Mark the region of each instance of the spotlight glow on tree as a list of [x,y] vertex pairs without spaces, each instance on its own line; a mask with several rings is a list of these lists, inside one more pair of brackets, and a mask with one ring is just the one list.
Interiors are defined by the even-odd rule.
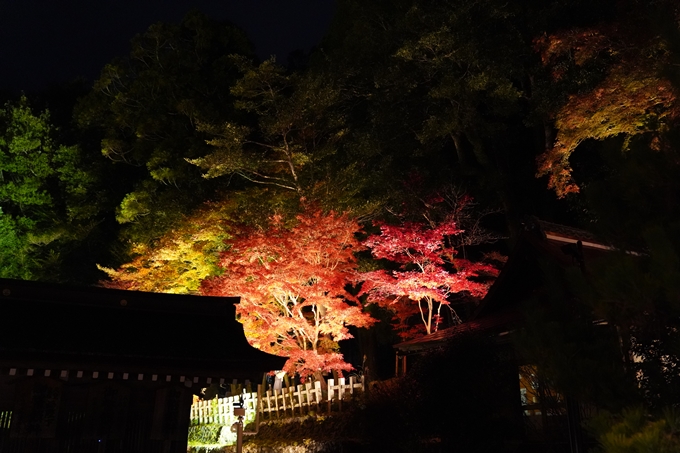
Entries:
[[646,136],[651,150],[660,151],[663,147],[662,134],[676,122],[680,114],[676,91],[669,79],[659,76],[664,74],[663,65],[668,65],[669,54],[660,40],[646,41],[634,31],[619,27],[603,26],[598,29],[573,29],[535,39],[535,47],[540,52],[543,64],[552,70],[553,81],[558,82],[567,77],[569,65],[581,67],[606,55],[614,61],[609,65],[606,77],[591,90],[571,94],[566,103],[554,112],[556,135],[554,144],[538,157],[538,177],[548,176],[548,188],[553,189],[560,198],[580,190],[573,178],[569,158],[580,144],[588,139],[601,140],[617,136],[624,137],[623,150],[627,149],[633,136]]
[[319,377],[323,371],[352,369],[339,352],[338,341],[351,338],[347,326],[368,327],[375,321],[363,311],[357,300],[345,290],[354,273],[356,260],[353,253],[361,247],[354,235],[359,229],[358,224],[347,216],[316,211],[299,215],[295,226],[287,229],[280,218],[273,218],[269,227],[263,230],[245,229],[226,242],[230,249],[222,254],[220,265],[224,268],[224,275],[203,281],[202,292],[207,295],[228,296],[240,296],[241,300],[237,307],[237,315],[252,346],[267,352],[288,357],[284,370],[291,374],[298,373],[304,379],[311,375]]
[[[388,260],[398,265],[400,270],[380,270],[363,273],[360,277],[363,281],[361,294],[367,294],[369,302],[375,303],[390,310],[399,324],[400,335],[405,338],[411,338],[436,331],[441,318],[441,306],[449,306],[448,297],[455,293],[467,292],[474,297],[483,297],[488,289],[488,284],[474,279],[483,275],[496,276],[499,272],[491,264],[475,263],[465,259],[455,259],[456,251],[451,247],[446,245],[446,238],[464,232],[457,228],[454,222],[444,222],[432,228],[419,223],[410,222],[399,226],[381,225],[381,234],[370,236],[363,244],[368,247],[375,258]],[[411,320],[418,315],[423,322],[416,326],[411,326]]]

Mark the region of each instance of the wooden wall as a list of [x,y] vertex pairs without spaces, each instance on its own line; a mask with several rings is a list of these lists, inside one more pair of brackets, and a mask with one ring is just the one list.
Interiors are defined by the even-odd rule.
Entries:
[[192,392],[184,385],[177,383],[124,380],[65,380],[58,377],[32,376],[0,376],[0,453],[186,453]]

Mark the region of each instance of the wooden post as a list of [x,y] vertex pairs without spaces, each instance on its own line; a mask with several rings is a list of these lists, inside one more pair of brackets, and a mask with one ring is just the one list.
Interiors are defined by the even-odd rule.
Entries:
[[262,405],[263,385],[259,384],[257,388],[257,397],[256,406],[255,431],[258,432],[259,430],[260,417],[260,413],[262,409]]
[[319,381],[315,381],[314,383],[315,397],[316,411],[319,412],[320,410],[320,405],[322,397],[322,391],[321,384]]
[[330,414],[332,409],[332,401],[334,394],[334,378],[333,380],[332,378],[328,380],[327,388],[328,390],[327,394],[327,398],[328,406],[327,404],[328,409],[328,413]]
[[281,391],[279,390],[274,389],[273,392],[274,401],[276,413],[277,418],[279,418],[279,398],[278,393]]
[[344,398],[345,384],[345,378],[343,377],[339,378],[338,399],[338,405],[339,411],[342,411],[342,403]]

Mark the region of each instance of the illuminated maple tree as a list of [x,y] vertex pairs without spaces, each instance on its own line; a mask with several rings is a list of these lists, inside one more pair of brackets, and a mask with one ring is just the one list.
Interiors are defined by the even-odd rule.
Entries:
[[[397,226],[381,225],[381,234],[370,236],[363,244],[370,248],[373,257],[390,261],[398,266],[398,270],[376,270],[361,274],[362,284],[361,294],[366,294],[369,302],[375,303],[390,310],[398,323],[401,337],[410,338],[436,331],[441,320],[441,308],[446,306],[451,309],[455,319],[459,319],[449,305],[448,297],[455,293],[466,293],[474,297],[483,297],[490,286],[478,277],[497,276],[498,270],[491,265],[455,258],[456,250],[447,244],[447,237],[458,235],[464,232],[452,221],[446,221],[432,227],[419,223],[412,222]],[[421,322],[417,326],[412,326],[413,317],[420,317]]]
[[554,120],[557,133],[554,144],[538,157],[538,176],[549,176],[548,187],[554,190],[560,198],[580,190],[573,179],[569,158],[581,143],[588,139],[602,140],[619,135],[625,137],[624,150],[628,147],[631,137],[647,134],[650,150],[660,150],[660,136],[680,115],[676,96],[671,81],[659,75],[670,57],[667,47],[658,37],[651,37],[629,26],[609,26],[592,29],[572,29],[537,39],[535,45],[541,56],[543,64],[552,70],[552,79],[557,82],[561,81],[577,68],[586,73],[584,67],[607,59],[611,61],[606,69],[598,67],[589,69],[595,74],[606,71],[606,76],[591,89],[580,91],[569,96],[566,102],[554,112]]
[[296,225],[288,229],[280,217],[274,217],[266,229],[245,228],[226,242],[230,249],[223,253],[219,262],[225,272],[220,276],[205,280],[202,285],[202,292],[207,295],[224,296],[241,296],[236,312],[251,345],[266,352],[288,357],[284,370],[291,374],[298,373],[304,379],[312,375],[318,378],[324,371],[353,369],[339,352],[338,341],[351,338],[347,326],[368,327],[374,322],[346,289],[355,270],[356,259],[353,253],[361,247],[354,234],[359,230],[358,223],[346,215],[310,211],[296,217]]

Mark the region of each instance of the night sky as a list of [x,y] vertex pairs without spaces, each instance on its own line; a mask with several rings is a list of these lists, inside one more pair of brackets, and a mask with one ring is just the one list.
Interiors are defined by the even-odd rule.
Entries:
[[277,56],[278,61],[284,63],[289,52],[296,49],[307,50],[318,43],[328,28],[334,10],[334,0],[107,0],[0,0],[0,89],[29,91],[42,89],[52,83],[69,81],[81,76],[93,81],[103,66],[117,56],[128,55],[130,39],[157,21],[179,22],[188,11],[196,9],[215,19],[228,20],[244,29],[255,46],[258,56],[263,59],[273,54]]

